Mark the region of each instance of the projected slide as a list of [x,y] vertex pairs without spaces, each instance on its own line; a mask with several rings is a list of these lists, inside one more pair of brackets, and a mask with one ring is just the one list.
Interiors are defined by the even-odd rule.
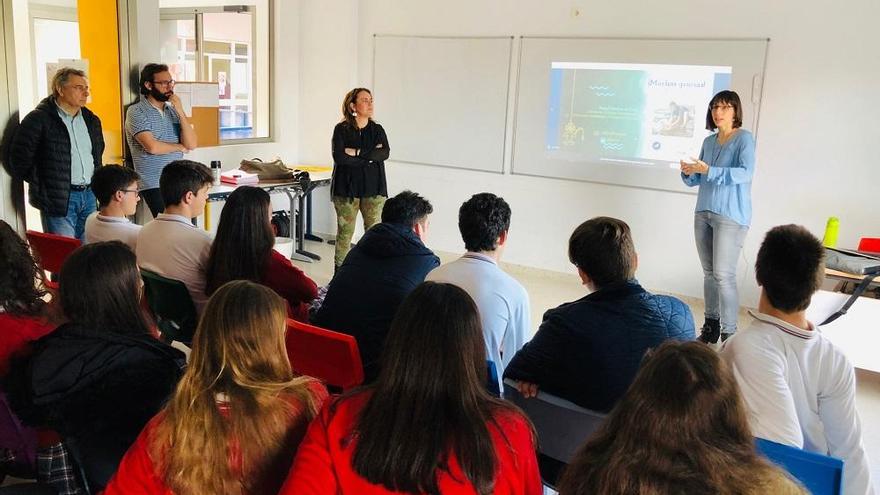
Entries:
[[716,92],[730,88],[732,66],[715,66],[608,63],[551,62],[548,116],[545,142],[548,159],[629,166],[662,167],[678,166],[678,161],[698,154],[702,141],[709,133],[705,128],[705,114],[708,103]]

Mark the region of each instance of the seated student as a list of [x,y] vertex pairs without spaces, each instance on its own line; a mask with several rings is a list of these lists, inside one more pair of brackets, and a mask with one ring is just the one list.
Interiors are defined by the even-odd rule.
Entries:
[[669,341],[649,353],[631,386],[597,432],[580,450],[564,472],[558,487],[559,495],[624,494],[656,494],[807,495],[805,491],[778,468],[770,464],[757,453],[737,385],[728,368],[713,349],[699,342],[673,342]]
[[357,340],[367,382],[374,380],[379,372],[379,359],[391,322],[398,307],[408,293],[424,280],[428,272],[439,265],[439,258],[424,245],[428,227],[428,216],[433,210],[431,204],[416,193],[405,191],[385,201],[380,223],[369,229],[347,256],[330,283],[323,303],[313,319],[314,325],[355,336]]
[[451,283],[464,289],[474,300],[479,309],[483,331],[489,358],[495,365],[499,378],[515,353],[526,343],[531,321],[528,293],[518,281],[500,269],[498,265],[508,238],[511,214],[510,208],[504,199],[490,193],[481,193],[473,196],[460,207],[458,224],[467,252],[459,259],[436,268],[428,274],[425,280]]
[[539,388],[589,409],[607,413],[627,389],[635,376],[645,351],[668,339],[691,340],[696,337],[692,315],[687,305],[674,297],[650,294],[633,278],[637,267],[637,257],[628,224],[620,220],[607,217],[597,217],[585,222],[575,229],[569,241],[569,258],[576,267],[581,280],[591,293],[580,299],[547,311],[535,337],[516,354],[503,376],[519,381],[519,388],[525,396],[534,396]]
[[352,392],[327,405],[311,424],[280,495],[428,493],[437,494],[477,493],[483,495],[538,495],[543,493],[535,453],[535,436],[529,420],[510,403],[490,396],[486,389],[486,355],[477,308],[467,293],[454,285],[426,282],[410,293],[400,306],[391,326],[383,356],[383,366],[375,385]]
[[211,295],[221,286],[231,280],[248,280],[270,287],[287,301],[290,317],[307,323],[309,304],[317,295],[317,285],[287,258],[273,249],[275,237],[271,222],[271,205],[269,193],[257,187],[241,186],[230,194],[222,211],[216,234],[211,249],[206,271],[206,294]]
[[[0,279],[0,378],[4,378],[10,368],[12,359],[22,359],[28,352],[30,343],[49,333],[54,327],[50,321],[48,307],[44,299],[47,293],[43,284],[44,274],[31,256],[26,242],[4,221],[0,220],[0,271],[3,275]],[[38,463],[34,466],[29,458],[38,448],[35,431],[28,429],[27,438],[34,440],[25,446],[14,446],[0,441],[0,480],[7,473],[22,477],[27,474],[43,482],[52,482],[52,473],[46,463]],[[64,485],[55,484],[56,488],[65,489]],[[0,394],[6,393],[0,387]],[[37,472],[30,472],[35,466]],[[50,440],[49,444],[58,442]]]
[[116,469],[118,463],[143,427],[174,390],[185,363],[185,354],[155,339],[140,306],[141,282],[134,254],[120,240],[85,245],[74,251],[64,263],[60,275],[60,305],[67,322],[34,343],[30,357],[12,367],[6,382],[8,395],[14,410],[26,424],[53,429],[64,437],[76,439],[86,461],[84,467],[90,481],[99,488],[103,487]]
[[211,239],[208,233],[192,224],[192,220],[203,213],[209,189],[213,183],[211,171],[203,164],[187,160],[173,161],[163,169],[160,179],[160,188],[165,206],[164,212],[144,226],[138,238],[137,257],[139,266],[168,278],[182,281],[186,286],[199,314],[207,301],[205,290],[205,274],[211,246]]
[[135,214],[140,197],[138,191],[138,183],[139,175],[132,169],[118,165],[110,165],[101,166],[94,172],[91,182],[91,187],[99,204],[99,210],[88,217],[85,224],[85,242],[90,243],[114,240],[120,240],[129,246],[132,250],[136,250],[138,235],[142,226],[133,223],[127,217]]
[[129,494],[275,494],[283,482],[308,424],[320,409],[328,393],[320,383],[309,377],[294,377],[285,349],[286,303],[270,289],[248,281],[232,281],[219,288],[209,301],[195,334],[190,362],[177,390],[159,414],[151,420],[123,459],[104,495]]
[[25,352],[29,343],[49,333],[54,327],[48,320],[48,306],[44,300],[47,292],[44,286],[44,273],[31,256],[27,243],[4,221],[0,220],[0,271],[3,275],[0,279],[0,377],[4,376],[9,368],[11,358]]
[[762,289],[757,311],[750,312],[754,319],[749,327],[737,333],[726,342],[721,351],[722,356],[730,365],[741,389],[750,414],[751,427],[756,436],[777,442],[844,459],[844,492],[848,494],[873,493],[870,471],[862,442],[861,428],[855,404],[855,379],[853,366],[841,350],[834,346],[805,316],[805,311],[822,282],[824,271],[824,249],[820,241],[802,227],[794,225],[774,227],[767,234],[758,252],[755,266],[756,278]]

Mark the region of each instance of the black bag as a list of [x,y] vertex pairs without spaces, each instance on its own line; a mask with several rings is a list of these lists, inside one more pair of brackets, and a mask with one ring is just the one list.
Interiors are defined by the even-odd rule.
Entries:
[[285,210],[273,212],[271,221],[276,237],[291,237],[290,225],[290,217],[289,212]]

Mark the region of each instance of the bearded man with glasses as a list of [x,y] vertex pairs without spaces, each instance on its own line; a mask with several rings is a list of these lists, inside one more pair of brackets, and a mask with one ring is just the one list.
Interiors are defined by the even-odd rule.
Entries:
[[142,98],[128,109],[125,125],[126,138],[134,168],[140,176],[138,188],[154,217],[165,210],[159,187],[159,179],[165,166],[197,147],[197,136],[183,108],[180,98],[174,91],[175,84],[167,65],[150,63],[144,66],[140,74],[139,88]]

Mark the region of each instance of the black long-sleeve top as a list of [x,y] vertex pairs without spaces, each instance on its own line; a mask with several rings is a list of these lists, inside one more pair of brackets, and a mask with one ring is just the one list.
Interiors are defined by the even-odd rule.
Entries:
[[[331,187],[331,194],[338,197],[359,198],[388,195],[385,172],[384,161],[389,158],[390,150],[386,134],[382,126],[370,120],[364,128],[358,129],[343,121],[336,125],[332,139],[332,153],[334,161],[333,177]],[[345,153],[345,148],[357,149],[357,156],[351,156]]]

